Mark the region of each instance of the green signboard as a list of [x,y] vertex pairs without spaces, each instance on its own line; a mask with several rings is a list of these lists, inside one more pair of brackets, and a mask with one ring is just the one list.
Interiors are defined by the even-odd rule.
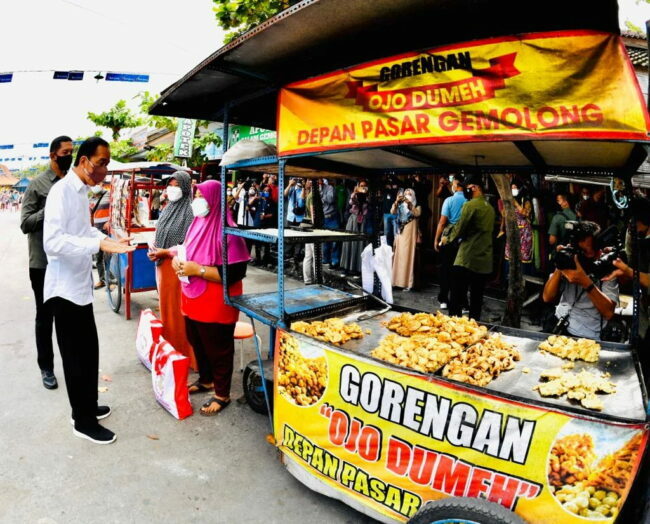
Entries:
[[276,145],[276,132],[269,130],[257,127],[235,125],[231,125],[229,132],[229,147],[231,147],[238,142],[244,139],[253,139],[262,141],[269,144]]
[[175,137],[174,150],[174,156],[178,158],[190,158],[192,154],[194,133],[195,133],[196,121],[191,119],[179,118],[178,121],[178,125]]

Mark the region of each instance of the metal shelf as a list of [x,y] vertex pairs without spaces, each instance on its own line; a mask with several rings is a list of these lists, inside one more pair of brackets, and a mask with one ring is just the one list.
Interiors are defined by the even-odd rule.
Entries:
[[[320,285],[313,285],[285,291],[284,295],[286,319],[287,323],[302,318],[312,317],[332,312],[339,311],[348,307],[367,303],[370,299],[370,295],[354,295],[350,293]],[[266,324],[276,326],[282,322],[279,305],[279,293],[273,292],[240,295],[236,297],[230,297],[230,303],[248,315]]]
[[[302,228],[298,229],[286,228],[283,235],[285,244],[298,244],[328,242],[336,242],[357,241],[366,240],[370,242],[368,235],[346,232],[348,231],[321,229],[310,229]],[[228,235],[238,236],[258,241],[277,244],[278,240],[278,228],[250,229],[246,229],[229,227],[224,229]]]

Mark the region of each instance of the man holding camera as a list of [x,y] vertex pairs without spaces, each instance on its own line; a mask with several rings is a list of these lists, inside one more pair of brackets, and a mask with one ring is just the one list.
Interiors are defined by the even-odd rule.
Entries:
[[606,274],[601,274],[600,268],[604,266],[599,260],[603,253],[596,245],[596,238],[601,229],[594,222],[567,222],[567,229],[571,230],[571,246],[558,246],[556,257],[556,270],[552,273],[543,290],[543,300],[547,303],[554,302],[560,296],[559,302],[556,308],[557,323],[555,333],[600,340],[603,324],[614,316],[619,297],[618,282],[605,279]]

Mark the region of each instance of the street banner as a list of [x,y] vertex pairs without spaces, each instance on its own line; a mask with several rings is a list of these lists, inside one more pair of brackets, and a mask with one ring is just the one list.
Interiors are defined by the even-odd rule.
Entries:
[[192,119],[180,118],[178,120],[174,146],[174,156],[178,158],[190,158],[193,150],[193,140],[195,132],[196,121]]
[[228,140],[229,147],[231,147],[238,142],[245,139],[256,139],[272,145],[276,145],[276,132],[262,128],[251,126],[235,125],[231,125],[229,129],[229,142]]
[[536,139],[614,139],[648,141],[649,120],[642,93],[621,39],[614,34],[589,31],[563,31],[496,38],[446,46],[384,59],[287,85],[279,94],[279,155],[288,155],[332,150],[405,144]]
[[583,417],[491,395],[433,377],[402,371],[357,354],[338,350],[300,334],[278,331],[275,363],[274,430],[276,444],[298,478],[315,476],[343,501],[350,498],[384,516],[405,522],[427,502],[452,497],[475,497],[498,503],[522,516],[529,523],[612,523],[624,502],[636,474],[648,435],[645,424],[624,424]]

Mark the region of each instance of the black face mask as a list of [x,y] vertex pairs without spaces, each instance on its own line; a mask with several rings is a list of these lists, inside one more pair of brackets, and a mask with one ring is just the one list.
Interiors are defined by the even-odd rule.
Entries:
[[58,166],[62,173],[67,173],[72,163],[72,155],[67,155],[65,156],[57,156],[56,158],[56,162]]

